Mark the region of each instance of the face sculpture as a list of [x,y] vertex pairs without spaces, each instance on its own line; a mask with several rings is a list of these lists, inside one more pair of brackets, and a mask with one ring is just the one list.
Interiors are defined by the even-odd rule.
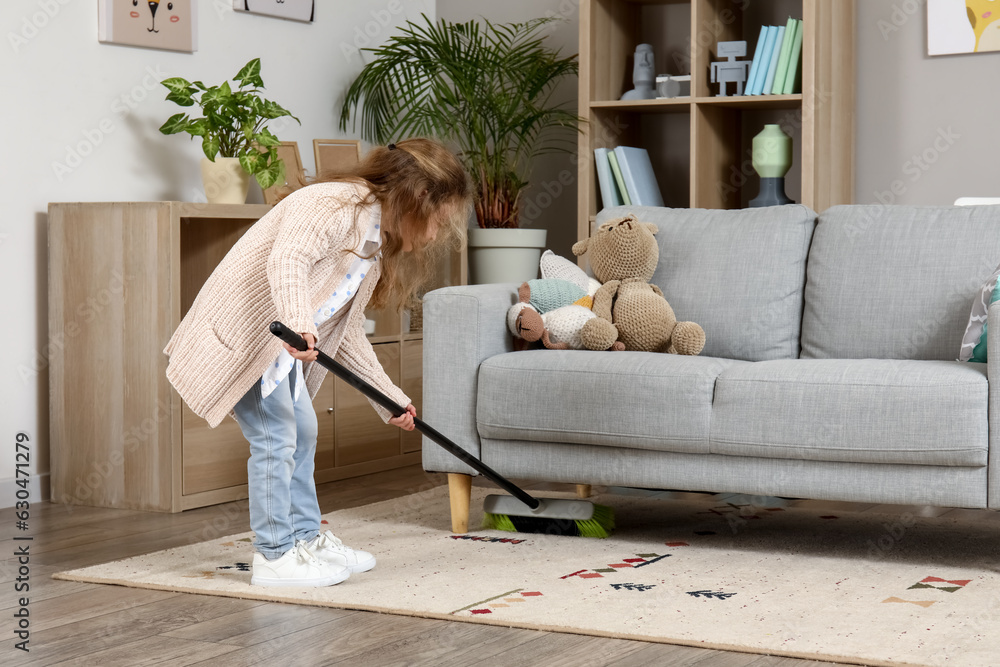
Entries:
[[647,44],[640,44],[637,48],[634,56],[633,83],[638,87],[640,84],[645,85],[652,85],[655,79],[654,57],[652,47]]

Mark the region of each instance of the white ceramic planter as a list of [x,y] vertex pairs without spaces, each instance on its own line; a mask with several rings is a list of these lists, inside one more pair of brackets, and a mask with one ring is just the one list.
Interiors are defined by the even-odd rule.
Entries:
[[229,204],[246,204],[250,176],[240,165],[238,158],[230,158],[216,157],[214,162],[202,157],[201,166],[202,178],[206,196],[208,203]]
[[540,258],[546,242],[547,229],[493,229],[471,228],[468,234],[470,284],[519,283],[538,277]]

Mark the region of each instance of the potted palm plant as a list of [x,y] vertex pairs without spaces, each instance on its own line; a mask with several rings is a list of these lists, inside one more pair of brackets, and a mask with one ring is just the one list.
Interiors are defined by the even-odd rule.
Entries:
[[[374,55],[350,86],[341,110],[340,127],[345,131],[353,115],[364,139],[384,144],[406,136],[430,135],[452,142],[470,173],[476,189],[475,213],[479,228],[469,230],[471,282],[494,282],[521,281],[535,276],[546,231],[519,229],[521,197],[528,184],[533,159],[545,153],[573,151],[575,134],[580,117],[565,104],[553,103],[553,93],[561,80],[578,72],[577,56],[561,57],[557,50],[545,47],[542,31],[555,17],[505,24],[472,21],[465,23],[433,22],[425,16],[423,25],[410,22],[382,46],[366,49]],[[479,243],[493,243],[496,236],[504,236],[501,264],[511,266],[514,247],[534,245],[518,271],[510,277],[485,268]]]
[[267,121],[288,116],[299,122],[291,113],[276,103],[259,96],[264,86],[260,74],[261,66],[260,59],[256,58],[247,63],[233,79],[238,85],[235,89],[227,81],[217,86],[206,87],[201,81],[190,82],[177,76],[160,82],[170,91],[166,99],[184,107],[199,106],[204,117],[192,118],[182,112],[169,118],[159,129],[165,135],[187,132],[192,137],[201,137],[203,150],[202,173],[206,194],[210,203],[245,203],[251,175],[264,189],[285,181],[284,161],[277,157],[276,148],[281,142],[266,126]]

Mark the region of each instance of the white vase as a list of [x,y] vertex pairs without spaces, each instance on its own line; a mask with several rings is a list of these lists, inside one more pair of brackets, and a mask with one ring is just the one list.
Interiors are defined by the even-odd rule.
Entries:
[[519,283],[536,278],[538,274],[541,255],[545,246],[547,230],[541,229],[493,229],[473,228],[468,230],[470,284]]
[[202,157],[201,166],[202,178],[206,196],[208,203],[219,204],[242,204],[246,203],[249,186],[250,175],[240,165],[238,158],[230,158],[216,157],[214,162]]

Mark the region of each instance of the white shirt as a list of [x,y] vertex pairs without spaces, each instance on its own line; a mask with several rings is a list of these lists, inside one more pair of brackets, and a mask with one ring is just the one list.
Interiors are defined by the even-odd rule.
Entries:
[[[374,253],[381,243],[380,217],[380,207],[372,206],[368,232],[356,249],[357,253],[365,256],[372,255],[368,260],[363,257],[356,257],[348,272],[329,298],[321,305],[314,315],[314,323],[318,327],[349,304],[369,269],[378,258]],[[294,359],[283,347],[275,361],[261,377],[261,391],[264,398],[270,395],[293,370],[296,374],[293,402],[298,401],[303,384],[302,361]]]

